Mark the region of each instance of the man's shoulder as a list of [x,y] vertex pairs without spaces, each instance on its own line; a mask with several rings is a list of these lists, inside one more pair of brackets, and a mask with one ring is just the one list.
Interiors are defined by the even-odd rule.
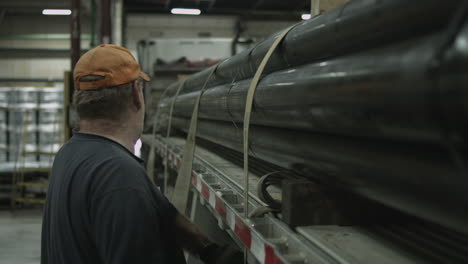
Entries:
[[98,163],[104,162],[105,163],[113,163],[118,162],[120,166],[125,166],[135,168],[142,167],[140,161],[131,153],[118,143],[112,140],[101,137],[93,136],[95,137],[74,137],[63,146],[58,155],[68,156],[72,155],[77,156],[78,160],[83,159],[89,159]]
[[106,185],[106,187],[102,186],[105,189],[123,188],[130,187],[139,189],[147,187],[146,173],[143,167],[135,160],[130,157],[117,153],[104,159],[96,164],[95,174],[93,177],[96,184]]
[[116,143],[110,142],[103,140],[72,140],[66,144],[58,155],[59,160],[66,162],[71,158],[75,160],[71,162],[73,170],[78,177],[77,181],[90,186],[94,190],[98,192],[107,191],[114,189],[126,187],[139,188],[147,188],[146,173],[144,168],[135,157]]

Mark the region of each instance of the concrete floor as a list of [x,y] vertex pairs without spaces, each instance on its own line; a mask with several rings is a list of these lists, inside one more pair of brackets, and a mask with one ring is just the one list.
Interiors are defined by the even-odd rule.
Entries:
[[42,220],[41,210],[18,210],[14,213],[7,211],[0,211],[0,264],[40,264],[40,259],[41,226]]

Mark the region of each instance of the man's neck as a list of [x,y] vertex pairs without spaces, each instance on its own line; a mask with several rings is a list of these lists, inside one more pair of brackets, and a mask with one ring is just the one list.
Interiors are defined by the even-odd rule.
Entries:
[[134,146],[135,140],[132,132],[129,126],[124,125],[120,124],[119,125],[103,120],[91,120],[93,121],[86,120],[80,121],[80,126],[79,133],[91,134],[100,136],[105,137],[117,142],[123,146],[127,149],[132,153],[134,153]]

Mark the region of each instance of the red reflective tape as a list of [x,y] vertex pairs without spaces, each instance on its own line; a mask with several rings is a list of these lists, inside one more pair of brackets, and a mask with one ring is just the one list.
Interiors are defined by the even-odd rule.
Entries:
[[215,207],[216,212],[224,219],[226,219],[226,209],[223,202],[222,201],[218,196],[216,196]]
[[202,189],[201,193],[204,198],[209,201],[210,193],[208,186],[206,184],[202,184]]
[[248,248],[250,249],[252,241],[251,232],[248,226],[244,224],[244,223],[240,218],[236,216],[235,223],[235,227],[234,231],[235,233]]
[[284,264],[276,255],[273,248],[270,246],[266,244],[265,245],[265,264]]
[[195,173],[193,171],[192,174],[192,182],[193,186],[195,186],[196,188],[197,184],[197,177]]

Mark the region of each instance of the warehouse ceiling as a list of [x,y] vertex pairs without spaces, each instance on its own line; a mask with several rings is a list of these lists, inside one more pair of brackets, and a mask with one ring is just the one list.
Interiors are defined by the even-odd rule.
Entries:
[[[43,9],[70,9],[71,0],[0,0],[0,16],[2,12],[7,15],[35,15],[33,14],[41,15]],[[91,0],[81,0],[82,4],[82,15],[88,15],[90,11],[90,6]]]
[[125,5],[127,12],[141,12],[170,13],[171,8],[200,8],[203,14],[224,15],[236,15],[268,19],[268,18],[277,19],[290,19],[297,20],[297,14],[302,13],[308,13],[310,10],[310,0],[225,0],[124,0]]
[[[237,15],[245,17],[263,19],[288,19],[297,20],[298,14],[304,13],[308,13],[310,9],[310,0],[123,0],[125,9],[128,13],[165,13],[170,14],[171,8],[197,8],[201,10],[203,14],[212,15]],[[40,14],[41,10],[45,8],[69,8],[71,0],[0,0],[0,19],[2,14]],[[84,16],[89,13],[91,0],[81,0],[83,9]],[[95,0],[97,3],[101,0]]]

